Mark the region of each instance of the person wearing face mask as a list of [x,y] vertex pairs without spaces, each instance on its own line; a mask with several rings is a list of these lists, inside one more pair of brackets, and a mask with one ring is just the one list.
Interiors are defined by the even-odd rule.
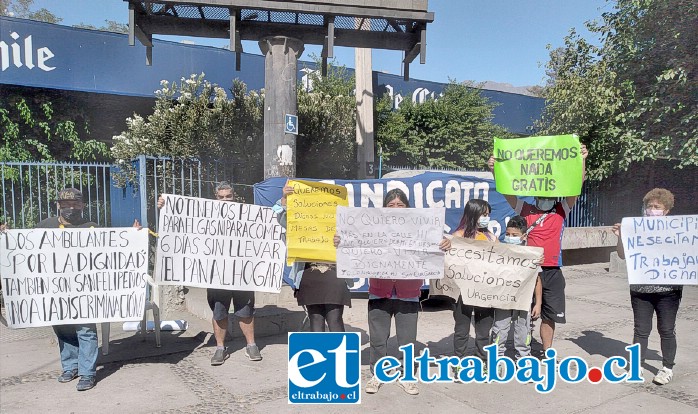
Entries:
[[[486,354],[484,347],[490,344],[490,332],[493,324],[494,308],[481,307],[463,304],[462,295],[460,295],[453,308],[454,326],[454,353],[460,359],[465,358],[469,335],[471,319],[475,330],[475,342],[476,346],[475,355],[486,363]],[[491,207],[488,202],[478,199],[471,199],[466,203],[460,223],[452,234],[454,236],[478,240],[483,240],[498,244],[498,239],[489,229]],[[453,367],[453,378],[458,378],[459,367]]]
[[[368,318],[370,346],[369,350],[370,360],[370,369],[372,374],[378,360],[388,354],[388,340],[390,336],[391,322],[395,318],[395,329],[398,347],[417,342],[418,313],[420,306],[419,301],[423,279],[387,279],[369,278]],[[409,208],[410,204],[406,194],[401,189],[393,189],[388,192],[384,199],[383,208]],[[377,393],[382,384],[376,377],[372,376],[365,386],[365,392],[369,394]],[[420,393],[416,383],[398,381],[399,386],[409,395],[416,395]],[[440,250],[446,251],[450,249],[452,243],[447,238],[443,238],[439,245]],[[340,236],[334,235],[334,247],[339,247],[341,241]]]
[[[56,379],[61,383],[67,383],[79,377],[76,389],[82,392],[93,388],[96,384],[96,367],[99,347],[96,326],[95,322],[90,324],[68,324],[52,326],[58,340],[62,370],[62,374]],[[58,216],[50,217],[39,222],[34,228],[53,229],[82,228],[94,228],[99,225],[84,218],[83,211],[85,206],[81,190],[73,188],[65,188],[58,193],[56,204],[59,213]],[[3,223],[0,227],[0,232],[10,229],[8,225]],[[137,218],[132,226],[138,229],[142,228]]]
[[[93,388],[96,382],[96,366],[98,354],[98,337],[95,323],[87,324],[54,325],[53,329],[57,337],[59,346],[61,363],[63,371],[58,378],[59,383],[67,383],[80,376],[77,386],[77,391],[84,391]],[[99,226],[83,217],[84,203],[82,193],[76,188],[65,188],[59,192],[56,201],[59,215],[42,220],[35,228],[53,229],[64,228],[93,228]]]
[[[577,201],[578,196],[569,196],[559,200],[555,198],[541,197],[536,197],[533,205],[526,202],[514,195],[503,195],[514,211],[525,219],[530,229],[527,238],[527,246],[542,247],[544,250],[544,259],[541,266],[542,300],[540,335],[543,346],[543,352],[552,346],[556,325],[560,323],[566,323],[565,304],[565,288],[566,284],[562,270],[561,242],[565,219]],[[580,147],[580,153],[583,162],[582,179],[585,180],[585,162],[589,152],[583,143]],[[494,165],[496,161],[494,157],[490,157],[488,165],[494,176]]]
[[[515,358],[517,359],[530,355],[531,331],[531,320],[536,320],[539,316],[541,311],[542,291],[542,283],[538,275],[534,291],[533,303],[531,312],[527,312],[519,310],[503,309],[494,309],[494,323],[492,329],[492,343],[498,344],[498,355],[503,356],[506,352],[506,343],[512,322],[514,326],[514,338]],[[527,225],[526,220],[522,217],[517,215],[511,218],[507,224],[505,232],[504,243],[515,245],[525,245],[527,236]]]
[[[631,284],[629,287],[634,319],[633,343],[639,343],[641,348],[641,360],[643,364],[647,353],[648,339],[652,329],[653,317],[656,312],[657,319],[657,328],[661,340],[662,366],[653,379],[654,384],[664,385],[672,381],[677,345],[675,332],[677,315],[682,295],[683,285],[645,285]],[[668,215],[674,204],[674,195],[668,190],[661,188],[655,188],[647,193],[643,199],[643,216],[647,217]],[[620,258],[625,260],[625,254],[621,236],[621,223],[616,223],[612,229],[618,238],[617,251]]]

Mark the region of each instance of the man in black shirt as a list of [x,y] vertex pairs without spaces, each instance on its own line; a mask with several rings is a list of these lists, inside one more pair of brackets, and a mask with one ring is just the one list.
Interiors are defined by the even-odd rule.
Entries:
[[[71,381],[79,376],[77,391],[89,390],[95,386],[96,378],[96,365],[98,354],[98,340],[96,324],[78,324],[54,325],[53,329],[57,335],[63,372],[58,378],[58,382],[65,383]],[[36,228],[90,228],[97,227],[96,223],[86,220],[83,216],[84,203],[81,192],[74,188],[66,188],[59,192],[57,202],[59,216],[48,218],[37,224]]]

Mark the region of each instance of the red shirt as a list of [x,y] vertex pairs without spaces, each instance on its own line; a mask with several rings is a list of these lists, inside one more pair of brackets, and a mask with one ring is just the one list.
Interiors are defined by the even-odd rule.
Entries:
[[[564,229],[564,222],[570,210],[565,201],[556,203],[553,209],[528,235],[526,243],[528,246],[541,247],[544,249],[544,263],[540,266],[551,267],[558,267],[562,266],[561,250],[561,242]],[[545,212],[540,210],[537,207],[518,199],[515,212],[525,218],[529,227],[533,225]]]

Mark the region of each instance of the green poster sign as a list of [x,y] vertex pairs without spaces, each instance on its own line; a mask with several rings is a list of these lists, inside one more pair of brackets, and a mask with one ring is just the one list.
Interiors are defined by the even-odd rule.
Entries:
[[495,174],[496,188],[499,193],[509,195],[557,197],[574,196],[581,194],[583,166],[579,138],[575,135],[561,135],[557,136],[545,136],[511,139],[494,138]]

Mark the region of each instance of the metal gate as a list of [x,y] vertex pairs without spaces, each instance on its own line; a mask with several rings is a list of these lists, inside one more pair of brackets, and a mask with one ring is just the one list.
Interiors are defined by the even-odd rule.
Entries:
[[239,201],[252,202],[251,185],[234,183],[234,171],[240,167],[238,163],[213,160],[203,161],[196,159],[178,159],[159,157],[140,156],[130,164],[135,174],[130,180],[123,180],[125,172],[117,166],[108,163],[32,162],[0,162],[0,175],[2,179],[2,198],[0,208],[0,222],[9,224],[11,228],[32,228],[41,220],[58,214],[55,201],[57,194],[62,188],[71,187],[79,189],[83,194],[85,205],[84,213],[86,218],[104,227],[130,227],[137,218],[144,227],[157,231],[157,196],[164,193],[207,198],[212,198],[217,182],[228,181],[234,188]]

